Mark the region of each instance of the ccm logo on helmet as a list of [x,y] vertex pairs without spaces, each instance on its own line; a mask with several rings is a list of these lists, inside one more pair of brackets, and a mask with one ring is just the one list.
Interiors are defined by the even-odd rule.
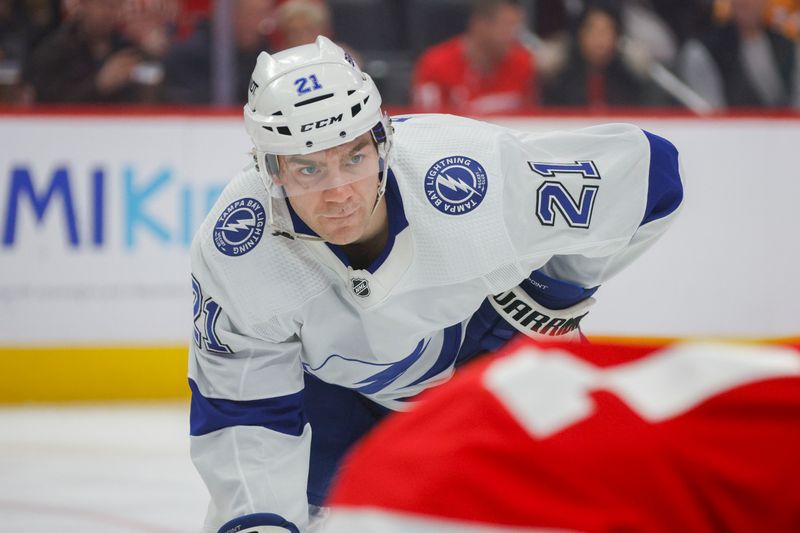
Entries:
[[334,116],[327,119],[323,119],[312,123],[304,124],[300,128],[302,132],[306,132],[313,129],[317,129],[333,124],[337,122],[341,122],[343,118],[343,114],[339,114],[338,116]]

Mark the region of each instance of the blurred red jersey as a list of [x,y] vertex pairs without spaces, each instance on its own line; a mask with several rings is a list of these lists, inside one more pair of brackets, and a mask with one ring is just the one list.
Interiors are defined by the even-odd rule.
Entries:
[[415,69],[412,91],[412,104],[419,109],[468,113],[489,113],[520,110],[532,107],[535,103],[534,78],[534,64],[532,56],[523,46],[517,43],[509,51],[500,63],[491,72],[480,72],[469,63],[464,48],[463,37],[455,37],[431,48],[422,55]]
[[332,509],[328,532],[365,531],[376,533],[423,531],[427,533],[539,531],[546,530],[669,532],[800,531],[800,352],[788,347],[695,343],[653,348],[622,346],[537,346],[527,339],[515,342],[505,355],[468,367],[451,382],[422,396],[420,405],[408,413],[393,416],[363,441],[346,463],[330,502]]

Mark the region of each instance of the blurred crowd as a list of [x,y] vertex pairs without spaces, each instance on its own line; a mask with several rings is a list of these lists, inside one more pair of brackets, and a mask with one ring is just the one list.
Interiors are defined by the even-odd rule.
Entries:
[[23,106],[39,104],[101,104],[236,105],[245,99],[248,79],[260,50],[275,51],[310,42],[319,34],[329,36],[345,47],[376,80],[387,104],[463,114],[501,113],[555,107],[603,109],[646,106],[687,107],[699,113],[732,108],[800,108],[800,0],[0,0],[0,104]]

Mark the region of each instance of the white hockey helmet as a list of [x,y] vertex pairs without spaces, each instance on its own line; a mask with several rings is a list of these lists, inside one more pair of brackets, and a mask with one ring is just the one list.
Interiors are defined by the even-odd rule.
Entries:
[[272,54],[262,52],[258,57],[248,91],[248,102],[244,108],[245,127],[255,147],[256,164],[267,189],[273,197],[282,197],[285,193],[271,178],[278,173],[277,156],[310,154],[346,143],[369,131],[377,145],[384,169],[381,176],[381,196],[385,185],[385,170],[391,131],[389,119],[381,113],[381,97],[371,77],[361,71],[349,54],[324,36],[319,36],[313,44],[302,45]]

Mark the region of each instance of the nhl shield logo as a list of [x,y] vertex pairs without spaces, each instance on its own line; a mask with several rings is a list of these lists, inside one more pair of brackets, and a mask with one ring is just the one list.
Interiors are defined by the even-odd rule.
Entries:
[[357,296],[365,298],[370,295],[370,290],[369,285],[367,280],[362,278],[353,278],[352,283],[353,291]]
[[439,160],[430,167],[425,176],[424,182],[425,194],[431,205],[441,212],[450,215],[459,215],[468,213],[476,208],[482,202],[487,190],[487,173],[480,163],[473,159],[463,156],[451,156]]

